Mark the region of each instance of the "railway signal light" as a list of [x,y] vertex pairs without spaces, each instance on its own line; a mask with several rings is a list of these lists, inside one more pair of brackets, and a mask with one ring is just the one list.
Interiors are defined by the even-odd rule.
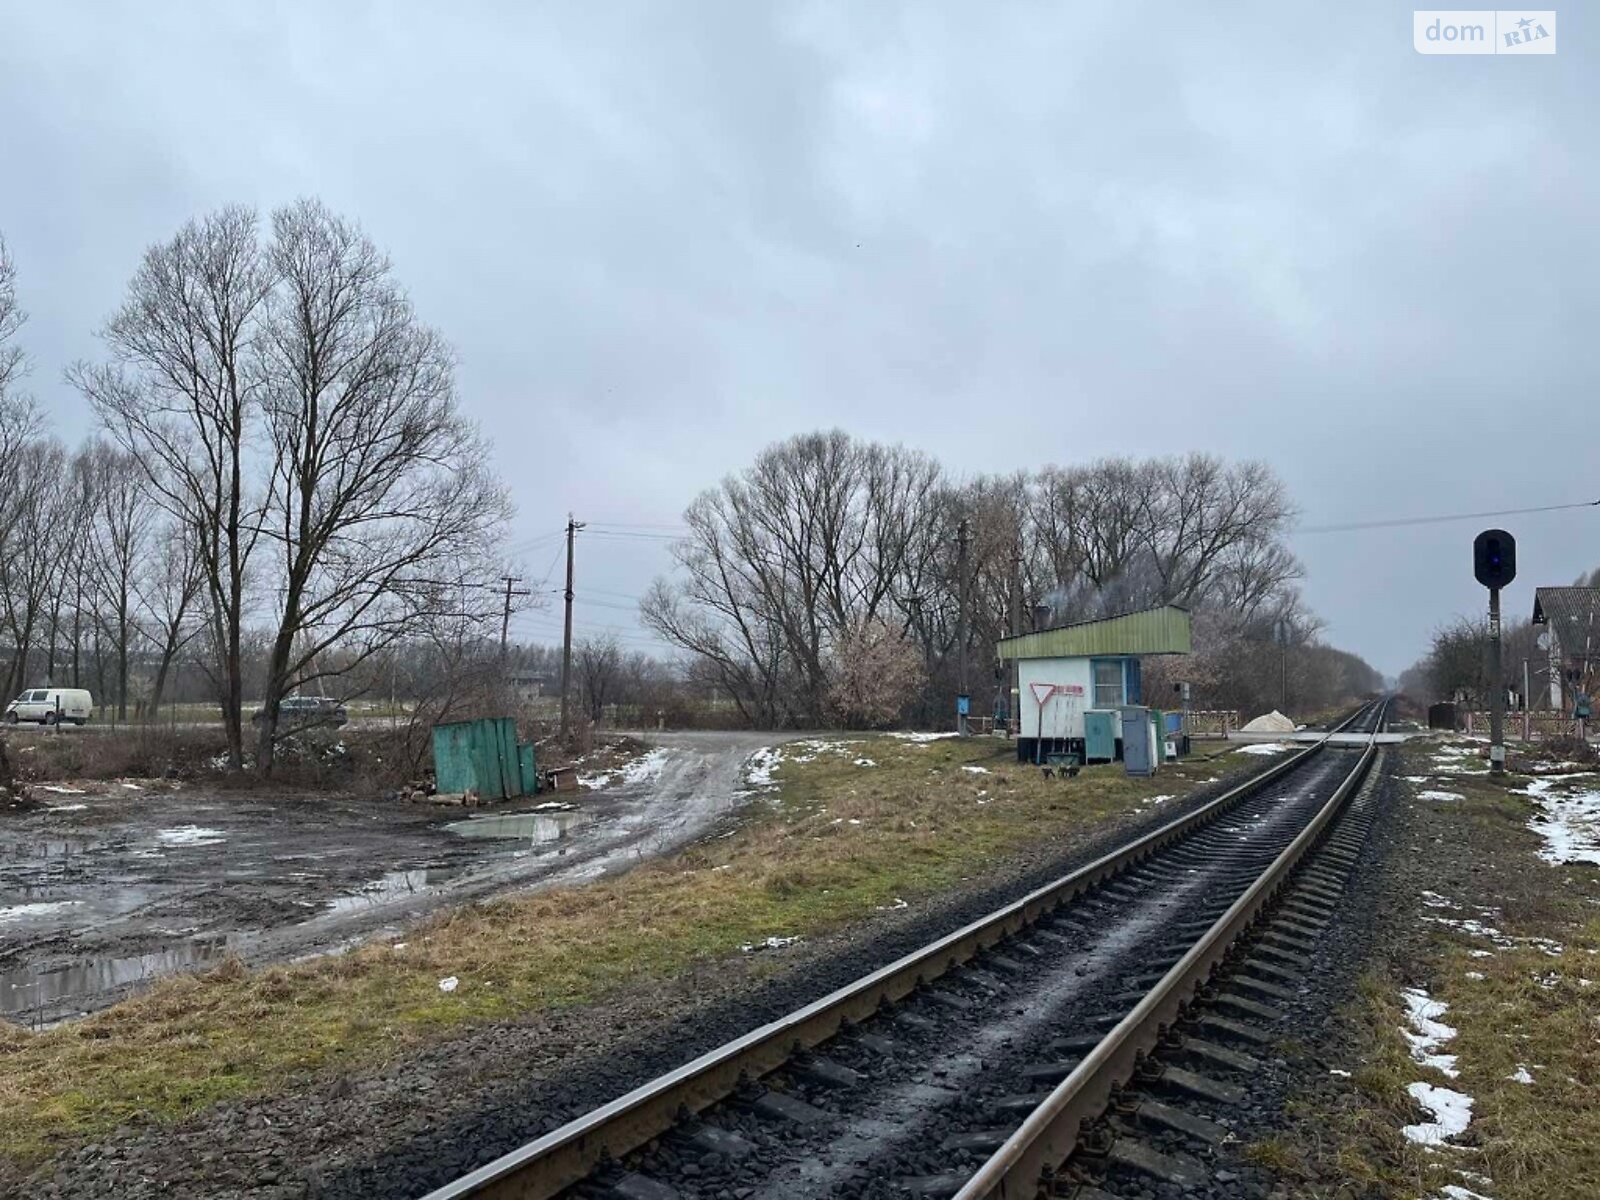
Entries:
[[1514,580],[1516,572],[1516,545],[1513,536],[1500,528],[1480,532],[1474,540],[1474,574],[1477,581],[1489,590],[1489,620],[1488,633],[1490,672],[1490,771],[1493,776],[1503,774],[1505,758],[1503,730],[1506,699],[1502,681],[1500,590]]
[[1514,537],[1504,530],[1492,529],[1481,532],[1474,541],[1474,574],[1477,581],[1486,588],[1497,589],[1507,586],[1514,580],[1516,573],[1516,545]]

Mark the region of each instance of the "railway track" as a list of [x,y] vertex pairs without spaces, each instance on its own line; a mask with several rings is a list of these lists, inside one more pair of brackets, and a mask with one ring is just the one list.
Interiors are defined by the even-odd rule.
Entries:
[[[1047,1194],[1094,1196],[1129,1171],[1183,1187],[1202,1181],[1207,1149],[1226,1137],[1226,1122],[1215,1118],[1253,1062],[1318,933],[1325,927],[1370,816],[1354,799],[1378,751],[1372,742],[1352,749],[1320,741],[1204,806],[785,1017],[755,1029],[433,1192],[425,1200],[572,1196],[659,1200],[682,1196],[1017,1197]],[[1387,701],[1373,701],[1329,732],[1376,734],[1382,730]]]

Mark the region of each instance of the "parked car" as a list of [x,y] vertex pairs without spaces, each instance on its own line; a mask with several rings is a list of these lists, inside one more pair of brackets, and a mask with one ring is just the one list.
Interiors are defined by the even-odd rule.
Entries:
[[40,688],[23,692],[6,707],[5,717],[6,723],[15,724],[22,721],[38,722],[43,725],[53,725],[59,721],[79,725],[86,724],[92,715],[93,702],[90,692],[83,689],[61,688]]
[[[313,696],[292,696],[282,698],[279,703],[279,728],[307,728],[317,726],[340,727],[348,722],[348,714],[344,704],[334,698]],[[266,719],[266,711],[262,709],[255,712],[251,720],[259,724]]]

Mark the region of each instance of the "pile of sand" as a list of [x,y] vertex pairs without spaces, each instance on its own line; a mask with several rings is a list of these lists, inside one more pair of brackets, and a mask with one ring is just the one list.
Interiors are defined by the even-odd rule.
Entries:
[[1243,726],[1242,732],[1261,733],[1283,733],[1296,731],[1295,723],[1276,709],[1271,712],[1257,717]]

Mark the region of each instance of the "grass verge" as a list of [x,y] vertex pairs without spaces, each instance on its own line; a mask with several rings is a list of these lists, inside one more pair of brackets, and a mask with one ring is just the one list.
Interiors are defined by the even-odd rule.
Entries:
[[[1296,1108],[1296,1125],[1311,1132],[1318,1177],[1341,1181],[1304,1194],[1403,1197],[1447,1195],[1450,1186],[1503,1200],[1600,1197],[1600,1108],[1592,1101],[1600,1081],[1600,868],[1583,862],[1551,863],[1539,855],[1545,843],[1528,825],[1537,812],[1525,776],[1496,781],[1476,772],[1477,761],[1412,755],[1412,763],[1432,770],[1413,779],[1416,789],[1442,798],[1415,801],[1410,839],[1428,870],[1415,898],[1410,948],[1373,964],[1347,1017],[1354,1088],[1330,1102],[1326,1094]],[[1398,993],[1404,985],[1420,986],[1449,1009],[1437,1018],[1457,1031],[1439,1050],[1456,1056],[1456,1079],[1413,1061],[1400,1031],[1408,1026]],[[1473,1098],[1471,1123],[1446,1146],[1431,1150],[1401,1136],[1401,1127],[1426,1119],[1405,1090],[1414,1081],[1444,1086]]]
[[1186,784],[1182,771],[1147,780],[1128,779],[1118,767],[1091,767],[1073,781],[1048,780],[1015,764],[1008,746],[988,740],[922,742],[876,737],[791,744],[771,771],[774,783],[735,831],[614,879],[520,896],[457,911],[427,923],[403,939],[312,962],[250,971],[235,963],[204,975],[171,977],[138,996],[76,1023],[37,1033],[0,1025],[0,1157],[18,1172],[62,1146],[134,1119],[175,1120],[224,1098],[284,1088],[303,1072],[346,1069],[381,1060],[470,1024],[509,1019],[541,1009],[589,1002],[644,978],[665,978],[771,937],[813,937],[955,885],[1040,842],[1070,843]]

